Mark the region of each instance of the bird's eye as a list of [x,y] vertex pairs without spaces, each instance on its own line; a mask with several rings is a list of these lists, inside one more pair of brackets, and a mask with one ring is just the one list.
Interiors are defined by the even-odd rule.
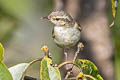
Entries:
[[58,20],[57,21],[61,19],[57,18],[54,20]]

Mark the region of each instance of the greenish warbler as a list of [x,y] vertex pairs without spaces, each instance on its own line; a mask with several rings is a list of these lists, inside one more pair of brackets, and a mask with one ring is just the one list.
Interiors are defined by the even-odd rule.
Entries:
[[46,17],[41,17],[42,20],[47,20],[53,23],[54,25],[55,23],[55,25],[52,32],[53,39],[55,43],[59,46],[63,48],[69,48],[73,46],[79,41],[81,33],[81,26],[77,23],[79,22],[77,22],[67,13],[63,11],[55,11],[53,12]]

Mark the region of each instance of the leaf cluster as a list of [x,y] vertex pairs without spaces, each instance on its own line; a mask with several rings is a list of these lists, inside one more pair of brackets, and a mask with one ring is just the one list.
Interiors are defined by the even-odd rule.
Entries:
[[[73,66],[67,73],[64,79],[67,80],[103,80],[103,79],[99,74],[98,69],[91,61],[83,59],[76,59],[78,60],[74,59],[73,61],[67,61],[62,63],[58,65],[57,64],[53,64],[53,62],[51,54],[49,51],[49,50],[47,46],[43,46],[41,50],[45,53],[45,56],[44,57],[39,59],[35,59],[32,61],[28,63],[21,63],[12,67],[8,68],[7,68],[3,62],[2,63],[4,53],[4,49],[1,43],[0,46],[0,80],[38,80],[35,78],[33,78],[25,75],[26,72],[30,66],[37,62],[40,62],[40,80],[62,80],[61,76],[60,69],[61,68],[65,65],[72,64]],[[80,73],[77,76],[71,77],[72,73],[71,75],[73,67],[77,68],[75,69]],[[80,49],[76,51],[80,51],[82,47],[82,44],[78,44],[78,49]]]

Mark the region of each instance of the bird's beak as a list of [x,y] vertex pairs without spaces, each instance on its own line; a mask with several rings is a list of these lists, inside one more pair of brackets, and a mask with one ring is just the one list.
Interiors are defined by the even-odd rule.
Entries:
[[46,17],[42,17],[39,19],[44,20],[50,20],[47,15]]

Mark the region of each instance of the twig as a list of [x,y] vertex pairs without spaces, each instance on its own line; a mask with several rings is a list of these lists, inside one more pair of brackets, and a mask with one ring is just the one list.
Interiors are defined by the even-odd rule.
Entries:
[[31,61],[29,64],[29,66],[37,62],[42,60],[42,58],[38,59],[36,59]]
[[91,80],[96,80],[93,76],[85,74],[84,73],[84,77],[87,77],[93,79]]
[[[78,47],[76,52],[75,53],[74,59],[73,60],[73,64],[74,64],[77,58],[78,54],[79,53],[82,48],[83,50],[84,45],[82,43],[78,43],[78,46],[76,47]],[[72,68],[68,69],[71,70],[67,72],[65,79],[66,79],[71,75],[73,67],[75,66],[73,65],[72,64]]]
[[42,60],[42,58],[38,59],[36,59],[31,61],[30,63],[29,61],[29,64],[26,68],[20,80],[22,80],[26,72],[31,65],[37,62]]
[[65,65],[69,64],[73,64],[79,71],[80,73],[79,67],[71,61],[68,61],[64,62],[58,65],[58,67],[59,69]]
[[[69,64],[73,64],[77,69],[80,73],[81,72],[79,68],[76,64],[73,63],[73,61],[67,61],[65,62],[64,62],[59,65],[58,66],[59,69],[65,65]],[[66,75],[65,78],[65,80],[67,80],[70,75],[71,75],[72,71],[73,70],[69,70]],[[72,69],[71,67],[70,69]]]
[[70,75],[71,75],[72,71],[68,71],[65,77],[65,80],[67,80]]
[[81,42],[77,44],[79,45],[76,47],[78,47],[76,52],[75,53],[74,60],[73,58],[73,63],[76,61],[78,54],[79,53],[81,49],[83,49],[84,46]]
[[77,46],[78,48],[76,52],[75,53],[74,60],[73,58],[73,63],[76,61],[78,54],[80,51],[84,46],[81,42],[77,44],[79,45]]
[[[81,42],[77,44],[79,45],[76,47],[78,47],[76,52],[75,53],[74,60],[73,58],[73,63],[76,61],[78,54],[79,53],[81,49],[83,49],[84,46]],[[71,71],[72,70],[74,66],[73,64]]]
[[115,22],[115,20],[114,18],[112,22],[109,26],[110,28],[114,26]]

